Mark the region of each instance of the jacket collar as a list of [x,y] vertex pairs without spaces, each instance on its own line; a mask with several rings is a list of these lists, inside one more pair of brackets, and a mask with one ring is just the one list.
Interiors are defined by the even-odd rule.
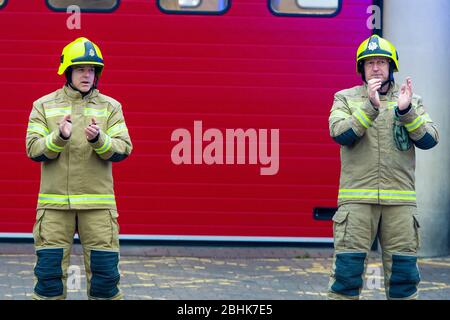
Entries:
[[94,98],[98,96],[99,91],[96,89],[92,90],[89,94],[84,97],[83,98],[81,94],[79,91],[75,90],[69,86],[65,85],[64,85],[62,89],[62,92],[67,99],[74,101],[84,101],[82,100],[89,101],[95,103],[95,99]]

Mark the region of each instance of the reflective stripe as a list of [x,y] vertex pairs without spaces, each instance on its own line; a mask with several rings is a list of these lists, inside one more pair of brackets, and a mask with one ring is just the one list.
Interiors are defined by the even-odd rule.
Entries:
[[432,122],[431,118],[430,117],[427,113],[424,114],[420,116],[427,122]]
[[106,132],[108,136],[113,137],[117,135],[122,132],[127,131],[127,127],[126,127],[125,123],[119,123],[109,128]]
[[115,204],[115,198],[114,194],[92,194],[70,195],[46,194],[39,194],[38,199],[38,203],[57,204],[65,205],[74,204]]
[[354,113],[355,116],[359,121],[366,129],[370,127],[372,124],[372,122],[367,116],[360,108],[358,111]]
[[390,190],[380,190],[380,199],[389,199],[404,200],[408,200],[415,201],[416,199],[416,193],[413,191]]
[[382,199],[401,200],[405,200],[416,201],[416,195],[415,191],[393,190],[388,190],[366,189],[340,189],[339,192],[338,198],[345,199]]
[[45,112],[46,118],[48,118],[58,116],[65,116],[63,115],[71,114],[71,107],[63,107],[59,108],[45,108]]
[[397,107],[397,102],[393,101],[388,101],[387,104],[387,109],[395,109],[396,105]]
[[339,189],[339,198],[372,198],[376,199],[379,197],[378,190],[364,189]]
[[97,154],[101,154],[105,153],[111,148],[112,144],[111,138],[107,135],[105,135],[106,138],[104,144],[100,147],[96,149],[93,150],[95,150]]
[[69,198],[70,203],[75,204],[81,204],[102,203],[109,203],[114,204],[115,202],[115,198],[113,194],[97,194],[93,195],[89,194],[83,194],[81,195],[70,195]]
[[107,108],[101,109],[88,108],[84,108],[84,116],[91,116],[104,117],[108,117],[111,113],[112,112],[108,112]]
[[38,203],[60,204],[67,205],[69,204],[69,199],[67,195],[46,194],[39,194],[38,197]]
[[415,130],[421,125],[425,122],[423,118],[420,116],[418,116],[415,120],[409,123],[405,124],[405,126],[408,132],[413,132]]
[[27,132],[32,132],[37,133],[45,137],[46,136],[50,133],[49,132],[48,128],[42,125],[37,123],[29,122],[28,125]]
[[51,134],[46,137],[46,145],[48,149],[54,152],[58,153],[64,150],[64,147],[60,147],[53,143],[53,137],[54,133],[52,132]]

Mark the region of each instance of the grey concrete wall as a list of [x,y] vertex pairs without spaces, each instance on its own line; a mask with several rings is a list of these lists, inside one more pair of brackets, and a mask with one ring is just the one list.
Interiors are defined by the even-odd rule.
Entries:
[[400,72],[396,76],[396,82],[402,82],[406,76],[411,76],[413,81],[413,91],[423,97],[424,104],[431,117],[439,125],[440,142],[435,148],[425,151],[417,150],[416,187],[420,216],[422,245],[419,255],[423,257],[445,255],[449,253],[450,243],[450,162],[450,114],[450,0],[385,0],[383,16],[383,36],[395,45],[399,53]]

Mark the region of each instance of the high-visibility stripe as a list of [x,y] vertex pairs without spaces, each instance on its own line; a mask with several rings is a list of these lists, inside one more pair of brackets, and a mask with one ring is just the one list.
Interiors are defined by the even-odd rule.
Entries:
[[70,195],[46,194],[39,194],[38,199],[38,203],[47,204],[60,204],[64,205],[75,204],[115,204],[115,198],[114,194],[92,194]]
[[113,137],[121,133],[122,132],[127,131],[127,127],[126,127],[125,123],[119,123],[109,128],[106,132],[108,136]]
[[424,120],[421,116],[419,116],[413,121],[409,123],[405,124],[405,126],[408,132],[412,132],[422,125],[425,121]]
[[431,118],[430,117],[427,113],[424,114],[420,116],[427,122],[432,122]]
[[88,194],[84,194],[82,195],[70,195],[69,198],[70,203],[75,204],[84,204],[103,203],[107,203],[114,204],[115,202],[115,198],[113,194],[100,194],[92,195]]
[[53,137],[54,133],[51,133],[51,134],[47,136],[45,140],[46,140],[46,145],[48,149],[54,152],[58,153],[64,150],[64,147],[60,147],[53,143]]
[[101,109],[88,108],[84,108],[84,116],[89,116],[104,117],[108,117],[111,113],[112,112],[108,112],[107,108]]
[[338,198],[360,198],[371,199],[369,198],[377,199],[379,196],[378,190],[362,189],[340,189],[339,192]]
[[394,190],[380,190],[380,199],[387,199],[404,200],[408,200],[415,201],[416,199],[416,194],[414,191]]
[[38,197],[38,203],[58,204],[67,205],[69,204],[69,200],[68,196],[64,195],[48,194],[39,194]]
[[45,112],[46,118],[48,118],[58,116],[62,116],[66,115],[71,114],[71,107],[69,106],[70,107],[52,108],[45,108]]
[[101,154],[105,153],[111,148],[112,144],[111,138],[107,135],[105,135],[105,141],[103,145],[100,147],[93,150],[95,150],[97,154]]
[[388,101],[387,104],[387,109],[393,109],[397,106],[397,102],[393,101]]
[[73,204],[115,204],[115,200],[111,200],[95,199],[88,199],[75,201],[72,199],[70,199],[70,203]]
[[29,122],[28,125],[27,132],[32,132],[37,133],[45,137],[46,136],[50,133],[49,132],[48,128],[42,125],[37,123]]
[[361,109],[354,113],[355,116],[359,121],[366,129],[370,127],[372,123],[372,122],[362,110]]
[[388,190],[366,189],[340,189],[339,192],[338,198],[345,199],[380,199],[403,200],[407,200],[416,201],[416,195],[415,191],[395,190]]

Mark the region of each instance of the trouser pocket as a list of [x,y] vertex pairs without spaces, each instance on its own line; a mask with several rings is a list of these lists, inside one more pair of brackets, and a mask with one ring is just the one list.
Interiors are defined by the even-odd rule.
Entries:
[[344,208],[345,207],[340,207],[333,217],[332,219],[333,221],[334,246],[336,250],[342,249],[346,247],[346,242],[347,224],[349,211]]
[[420,248],[421,243],[420,230],[420,225],[418,220],[418,216],[417,214],[413,214],[413,218],[414,228],[415,235],[416,251]]

